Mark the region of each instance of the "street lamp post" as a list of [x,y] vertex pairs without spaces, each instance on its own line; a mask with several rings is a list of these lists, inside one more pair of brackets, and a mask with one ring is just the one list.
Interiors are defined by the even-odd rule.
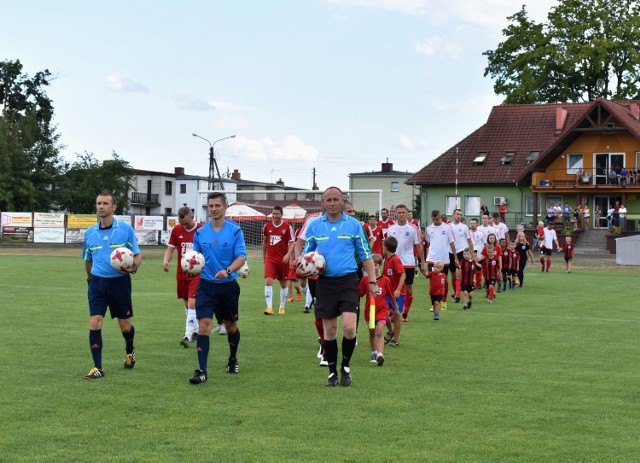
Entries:
[[212,143],[207,139],[195,133],[192,133],[192,136],[202,139],[209,143],[210,147],[209,152],[209,166],[208,187],[209,191],[214,189],[214,179],[216,172],[218,177],[221,189],[224,189],[219,169],[215,157],[215,153],[214,148],[216,143],[220,142],[220,141],[236,137],[236,134],[232,135],[216,140]]

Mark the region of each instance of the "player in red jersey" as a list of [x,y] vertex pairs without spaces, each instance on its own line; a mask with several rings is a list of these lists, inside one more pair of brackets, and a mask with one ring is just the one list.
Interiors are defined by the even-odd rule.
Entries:
[[380,232],[383,240],[387,237],[387,231],[389,227],[395,223],[389,216],[389,210],[386,208],[382,208],[380,212],[381,219],[378,222],[376,226],[380,228]]
[[574,245],[572,244],[572,240],[571,236],[565,236],[565,242],[562,246],[562,250],[564,254],[564,260],[566,265],[566,269],[567,273],[571,273],[572,262],[574,253]]
[[510,257],[511,257],[507,243],[507,240],[504,238],[499,238],[499,245],[500,249],[499,254],[501,258],[502,278],[502,285],[498,285],[497,292],[507,292],[507,285],[508,277],[510,274]]
[[188,276],[187,273],[182,270],[181,265],[182,256],[193,247],[193,238],[196,230],[203,225],[195,221],[193,214],[190,208],[185,205],[178,210],[178,224],[174,226],[171,232],[167,248],[165,252],[162,267],[165,272],[169,272],[169,265],[173,256],[174,250],[177,249],[177,269],[176,273],[177,287],[177,297],[184,301],[186,319],[184,336],[179,344],[186,348],[197,339],[198,323],[196,316],[195,305],[195,295],[200,279],[200,275],[193,277]]
[[[373,254],[374,265],[376,272],[376,278],[378,289],[375,298],[375,305],[374,320],[375,326],[373,329],[369,328],[369,340],[372,353],[371,354],[370,361],[382,367],[384,361],[383,353],[384,345],[383,329],[387,320],[388,313],[392,308],[395,314],[397,311],[396,301],[394,295],[394,289],[389,279],[383,274],[382,267],[383,261],[381,256],[377,254]],[[365,296],[364,315],[365,320],[369,327],[370,315],[371,296],[369,293],[369,278],[366,274],[361,280],[359,284],[359,297]]]
[[445,290],[448,284],[447,281],[447,275],[443,273],[445,266],[443,261],[439,260],[433,263],[433,270],[424,273],[429,281],[429,293],[433,307],[433,320],[437,321],[439,318],[440,305],[445,296]]
[[492,304],[495,298],[495,284],[500,282],[501,274],[501,257],[496,252],[494,247],[488,246],[486,248],[486,256],[482,261],[483,276],[485,281],[485,287],[488,294],[489,303]]
[[477,266],[475,262],[474,257],[470,249],[466,248],[463,252],[463,259],[459,262],[460,268],[460,283],[463,306],[463,310],[471,309],[472,303],[473,292],[475,288],[475,275]]
[[384,240],[383,245],[385,262],[383,273],[390,281],[393,291],[393,295],[396,301],[396,307],[388,324],[389,329],[389,333],[384,342],[390,343],[391,347],[399,347],[399,337],[401,326],[401,315],[403,314],[406,291],[405,282],[406,276],[405,269],[400,258],[395,254],[398,244],[396,237],[390,236]]
[[288,292],[287,283],[289,275],[289,260],[292,253],[294,244],[292,227],[282,219],[283,213],[282,207],[276,205],[272,211],[272,222],[265,224],[263,228],[263,235],[262,246],[264,265],[265,289],[265,298],[267,307],[264,311],[265,316],[274,314],[272,306],[273,292],[273,280],[278,280],[280,283],[280,293],[279,314],[285,314],[285,306]]
[[370,243],[369,243],[373,253],[383,255],[383,250],[382,245],[383,239],[381,233],[382,228],[378,228],[378,223],[377,219],[375,215],[371,215],[368,220],[368,222],[365,226],[368,230],[370,238]]

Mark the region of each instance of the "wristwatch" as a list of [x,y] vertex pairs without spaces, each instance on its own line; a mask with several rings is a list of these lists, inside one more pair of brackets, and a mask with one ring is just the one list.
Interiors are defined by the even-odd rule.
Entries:
[[230,268],[228,268],[230,267],[226,268],[226,271],[229,276],[232,272]]

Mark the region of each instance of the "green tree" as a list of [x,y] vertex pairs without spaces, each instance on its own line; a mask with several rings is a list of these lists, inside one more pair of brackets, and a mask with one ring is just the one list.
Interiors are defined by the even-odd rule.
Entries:
[[496,49],[484,52],[489,61],[484,74],[494,79],[494,92],[506,96],[505,103],[531,103],[576,101],[588,101],[600,96],[616,99],[637,98],[640,94],[640,2],[629,0],[610,1],[598,0],[587,2],[580,0],[561,0],[559,4],[551,9],[544,24],[538,24],[528,18],[525,7],[507,18],[511,24],[502,32],[506,38]]
[[0,62],[0,209],[16,211],[44,211],[56,208],[56,197],[55,184],[62,165],[60,154],[59,136],[53,123],[54,108],[45,91],[51,76],[48,70],[38,72],[32,77],[24,73],[20,60]]
[[118,205],[116,213],[121,214],[129,208],[128,192],[135,189],[133,183],[135,175],[134,170],[127,161],[122,160],[114,151],[112,155],[112,159],[101,162],[94,158],[93,153],[85,153],[77,156],[77,160],[72,164],[65,165],[64,172],[58,185],[59,193],[59,204],[62,209],[72,213],[95,213],[95,202],[97,195],[101,192],[112,192],[118,199]]

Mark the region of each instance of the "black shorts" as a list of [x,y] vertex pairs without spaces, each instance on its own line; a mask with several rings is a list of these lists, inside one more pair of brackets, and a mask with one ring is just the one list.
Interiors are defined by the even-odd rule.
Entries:
[[340,277],[319,277],[316,289],[316,295],[315,316],[324,319],[332,319],[337,317],[344,312],[350,312],[357,313],[359,308],[359,298],[358,294],[359,282],[356,272]]
[[108,278],[93,276],[89,279],[88,296],[89,308],[91,316],[96,315],[105,316],[108,306],[111,318],[128,319],[133,316],[131,293],[132,288],[130,274],[114,278]]
[[414,282],[415,272],[416,269],[413,267],[404,267],[405,275],[405,285],[413,285]]
[[443,300],[444,296],[442,295],[432,295],[430,296],[431,300],[431,304],[433,305],[437,302],[439,303]]
[[461,290],[464,292],[472,293],[473,292],[475,288],[474,285],[461,285]]
[[496,280],[485,280],[484,284],[485,288],[488,288],[493,285],[494,287],[496,283]]
[[545,247],[542,247],[541,249],[541,253],[546,256],[552,256],[552,249],[549,249]]
[[217,283],[207,280],[201,279],[196,294],[196,315],[198,319],[207,318],[211,319],[215,317],[218,320],[222,319],[232,322],[238,321],[238,310],[240,291],[240,287],[236,280],[223,283]]
[[[455,269],[456,267],[456,265],[454,255],[453,253],[449,253],[449,257],[450,259],[449,264],[450,268]],[[462,261],[463,257],[464,251],[459,251],[461,252],[457,252],[458,262]]]
[[570,257],[565,257],[564,259],[565,263],[568,263],[572,261],[572,258]]

